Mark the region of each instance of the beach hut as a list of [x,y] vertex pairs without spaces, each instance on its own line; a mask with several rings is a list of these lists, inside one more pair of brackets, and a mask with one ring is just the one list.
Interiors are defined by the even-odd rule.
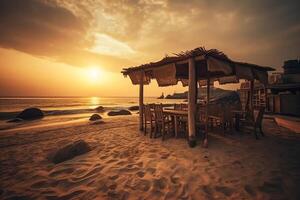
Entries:
[[[152,79],[156,79],[159,87],[164,87],[178,84],[180,81],[184,86],[188,86],[188,135],[189,137],[188,142],[190,147],[194,147],[196,145],[196,141],[195,137],[196,133],[197,85],[207,84],[207,96],[209,100],[209,89],[212,81],[219,81],[220,84],[233,83],[238,83],[240,79],[250,80],[252,90],[253,92],[253,84],[254,80],[257,80],[264,84],[268,84],[268,76],[267,71],[275,70],[270,67],[265,67],[248,63],[234,61],[229,58],[223,53],[215,49],[206,50],[205,48],[201,47],[196,49],[179,53],[172,56],[167,56],[159,61],[128,68],[124,68],[122,72],[125,77],[129,76],[133,85],[139,85],[139,106],[140,130],[143,130],[143,89],[144,85],[148,85]],[[205,136],[205,141],[207,141],[207,130]],[[250,105],[250,110],[254,107]]]

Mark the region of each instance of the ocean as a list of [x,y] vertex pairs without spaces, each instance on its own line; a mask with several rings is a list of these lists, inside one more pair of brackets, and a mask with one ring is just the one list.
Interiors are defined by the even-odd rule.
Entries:
[[[0,98],[0,129],[6,129],[9,127],[15,127],[10,123],[6,122],[15,117],[19,113],[26,108],[35,107],[40,109],[44,112],[45,116],[42,120],[39,120],[39,123],[47,122],[48,123],[60,121],[60,122],[64,122],[72,120],[84,119],[89,117],[92,113],[96,113],[95,109],[99,106],[104,106],[105,112],[100,114],[104,117],[108,117],[106,113],[112,110],[127,109],[130,107],[138,105],[139,97],[63,97],[65,98],[59,97],[43,97],[27,98],[21,97],[23,98]],[[183,102],[183,100],[173,99],[158,99],[154,97],[144,97],[144,104],[151,103],[157,103],[170,104]],[[137,114],[137,111],[132,111],[132,114]]]

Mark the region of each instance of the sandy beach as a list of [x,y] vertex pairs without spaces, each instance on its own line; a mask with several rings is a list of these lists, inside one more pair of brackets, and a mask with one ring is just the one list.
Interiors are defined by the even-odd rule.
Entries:
[[[15,131],[1,131],[0,138],[1,185],[0,195],[1,199],[299,199],[300,167],[299,155],[300,151],[300,139],[296,134],[277,126],[273,119],[264,119],[264,127],[266,137],[256,141],[252,135],[246,134],[225,135],[214,133],[209,134],[209,148],[202,148],[200,144],[194,149],[189,148],[184,138],[170,138],[164,141],[160,139],[151,139],[138,131],[138,116],[105,118],[101,124],[91,124],[88,120],[74,124],[58,125],[54,127],[35,128]],[[90,152],[58,164],[53,164],[47,159],[47,155],[51,152],[66,144],[80,139],[86,140],[92,148]]]

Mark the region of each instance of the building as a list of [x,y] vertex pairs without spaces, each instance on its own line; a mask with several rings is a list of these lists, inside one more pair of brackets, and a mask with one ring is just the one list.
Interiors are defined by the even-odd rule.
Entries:
[[[262,84],[257,81],[254,81],[253,95],[252,99],[252,103],[254,108],[265,107],[267,111],[271,113],[288,115],[295,116],[300,116],[300,60],[289,60],[284,62],[283,68],[283,72],[275,72],[270,75],[268,79],[269,84],[265,88],[263,84]],[[241,87],[238,91],[240,96],[241,103],[243,108],[246,108],[250,101],[250,82],[246,81],[241,83]]]
[[289,60],[284,62],[283,68],[284,72],[282,73],[273,73],[269,78],[269,83],[268,90],[271,92],[268,96],[268,108],[270,112],[281,114],[297,116],[300,116],[300,60]]

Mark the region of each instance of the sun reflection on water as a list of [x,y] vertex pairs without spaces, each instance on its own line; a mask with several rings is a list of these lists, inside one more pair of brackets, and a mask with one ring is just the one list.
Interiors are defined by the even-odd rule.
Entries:
[[95,106],[98,106],[100,102],[100,98],[98,97],[91,97],[90,100],[90,104],[92,108],[95,108]]

